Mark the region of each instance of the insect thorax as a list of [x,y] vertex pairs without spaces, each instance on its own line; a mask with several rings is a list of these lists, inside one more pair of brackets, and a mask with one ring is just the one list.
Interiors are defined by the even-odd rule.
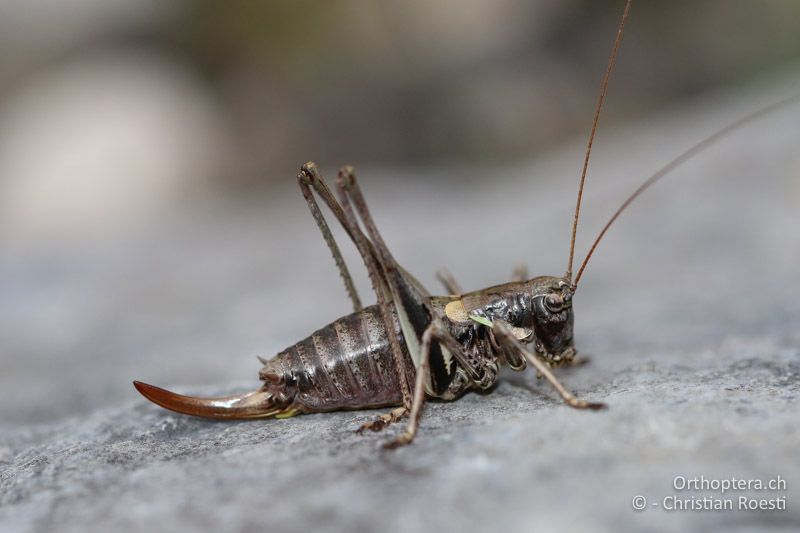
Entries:
[[[445,314],[455,329],[463,335],[465,329],[491,328],[493,322],[501,321],[510,326],[513,334],[521,342],[534,344],[537,352],[550,364],[557,364],[570,359],[574,353],[572,346],[573,314],[569,286],[562,277],[542,276],[525,281],[508,283],[465,294],[446,303],[444,307]],[[499,357],[499,352],[485,355]]]

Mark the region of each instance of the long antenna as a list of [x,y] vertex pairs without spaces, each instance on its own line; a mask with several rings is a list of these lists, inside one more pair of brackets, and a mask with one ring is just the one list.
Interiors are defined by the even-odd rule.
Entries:
[[672,160],[640,185],[621,205],[605,225],[593,243],[586,257],[583,261],[572,286],[573,292],[577,287],[578,283],[589,261],[598,245],[610,227],[620,215],[639,195],[656,182],[682,164],[733,131],[758,118],[790,103],[800,99],[800,94],[796,94],[756,110],[727,125],[699,142]]
[[575,244],[581,204],[584,187],[591,151],[607,89],[610,77],[614,67],[618,50],[622,40],[624,27],[628,16],[632,0],[627,0],[626,5],[619,26],[607,67],[601,83],[601,87],[586,151],[582,170],[573,221],[569,257],[567,271],[565,276],[568,282],[571,283]]

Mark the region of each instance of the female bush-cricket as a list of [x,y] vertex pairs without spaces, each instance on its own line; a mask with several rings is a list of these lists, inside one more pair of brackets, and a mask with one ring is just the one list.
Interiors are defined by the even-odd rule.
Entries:
[[[625,200],[598,235],[573,279],[574,250],[583,190],[594,137],[631,4],[627,0],[601,86],[582,168],[573,221],[567,270],[564,276],[541,276],[529,279],[524,268],[517,269],[511,282],[465,294],[447,271],[438,274],[449,295],[433,296],[395,261],[372,219],[351,167],[344,167],[336,178],[336,198],[312,162],[303,165],[297,180],[312,215],[332,253],[355,311],[329,324],[263,363],[259,376],[264,383],[257,391],[241,395],[207,399],[179,395],[142,382],[133,382],[138,391],[158,405],[176,412],[211,418],[283,418],[302,413],[394,406],[389,412],[358,428],[377,431],[392,423],[408,417],[406,431],[385,445],[394,448],[414,440],[426,398],[454,400],[470,389],[488,389],[496,382],[500,366],[522,371],[529,364],[550,382],[569,406],[581,409],[601,409],[606,405],[577,398],[558,381],[550,369],[579,363],[573,341],[573,298],[586,265],[609,227],[636,197],[670,171],[729,132],[766,113],[797,99],[792,97],[753,112],[702,140],[650,177]],[[363,308],[343,257],[317,202],[315,193],[328,207],[354,243],[366,267],[378,302]]]

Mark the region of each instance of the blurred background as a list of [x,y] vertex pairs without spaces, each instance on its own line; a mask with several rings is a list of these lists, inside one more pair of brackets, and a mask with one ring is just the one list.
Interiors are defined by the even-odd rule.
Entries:
[[[0,2],[0,387],[8,399],[0,409],[0,424],[43,422],[133,397],[131,378],[167,383],[221,384],[256,376],[255,352],[267,356],[349,309],[343,290],[293,179],[301,163],[313,158],[330,177],[342,164],[356,165],[379,222],[426,283],[435,268],[482,254],[503,227],[480,213],[502,210],[524,181],[528,191],[548,190],[547,179],[564,182],[552,207],[556,229],[538,244],[555,247],[551,258],[533,258],[509,244],[497,248],[497,258],[476,258],[471,269],[452,267],[468,286],[504,281],[514,263],[528,258],[535,273],[563,270],[566,232],[582,148],[623,2],[602,0],[276,1],[271,2],[33,0]],[[611,131],[732,88],[797,70],[800,53],[800,4],[794,0],[682,0],[635,3],[600,131]],[[478,249],[453,250],[458,233],[426,234],[444,203],[482,236]],[[531,173],[529,165],[565,145],[564,163],[539,166],[559,173]],[[623,152],[597,156],[608,163],[638,156]],[[424,221],[418,231],[403,232],[406,221]],[[664,150],[674,156],[685,143]],[[710,131],[699,126],[692,140]]]

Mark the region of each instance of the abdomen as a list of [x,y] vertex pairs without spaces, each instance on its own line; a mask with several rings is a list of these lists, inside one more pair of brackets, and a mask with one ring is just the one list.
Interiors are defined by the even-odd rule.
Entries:
[[[273,359],[268,360],[260,372],[261,379],[293,405],[306,412],[354,408],[375,407],[402,403],[402,397],[397,370],[382,317],[378,306],[370,306],[359,312],[343,317],[316,331],[312,335],[279,353]],[[396,317],[393,311],[393,323],[403,349],[405,367],[413,382],[414,371]]]

